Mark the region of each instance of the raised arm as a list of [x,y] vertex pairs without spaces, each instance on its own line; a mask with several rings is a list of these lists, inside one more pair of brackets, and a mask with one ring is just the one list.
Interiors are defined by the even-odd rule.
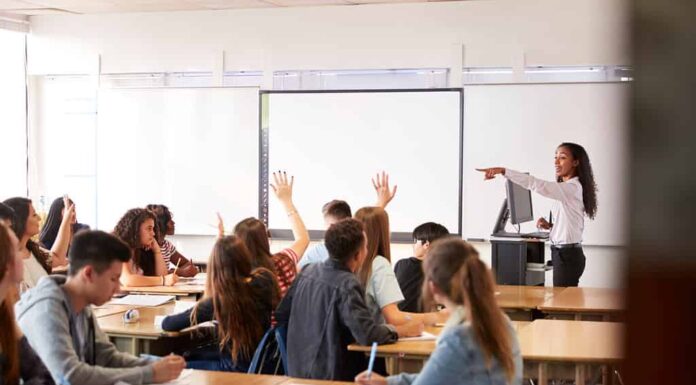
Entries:
[[51,262],[53,267],[63,266],[68,264],[67,254],[72,235],[72,225],[75,221],[75,207],[73,203],[71,203],[67,195],[63,195],[64,209],[61,223],[54,243],[50,251],[51,257]]
[[548,198],[560,201],[564,201],[571,199],[576,192],[578,187],[574,184],[543,180],[524,173],[519,172],[508,168],[494,167],[495,168],[476,169],[485,173],[485,180],[493,179],[499,173],[514,183],[526,189],[531,190],[539,194]]
[[283,206],[289,218],[293,234],[294,242],[290,248],[299,256],[303,255],[309,244],[309,234],[302,219],[294,205],[292,199],[292,192],[294,181],[294,176],[291,177],[289,182],[285,171],[279,171],[273,173],[274,182],[271,186],[277,198]]
[[372,179],[372,183],[374,188],[377,195],[377,199],[376,206],[380,207],[384,209],[394,197],[396,193],[397,189],[396,184],[390,191],[389,182],[389,175],[383,171],[379,173]]

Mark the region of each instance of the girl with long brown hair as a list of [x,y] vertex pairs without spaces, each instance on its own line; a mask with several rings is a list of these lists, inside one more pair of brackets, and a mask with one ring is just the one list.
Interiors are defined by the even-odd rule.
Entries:
[[441,303],[451,309],[451,315],[438,339],[436,348],[419,374],[401,374],[387,379],[375,374],[362,373],[356,377],[356,382],[365,385],[425,384],[474,385],[484,384],[499,385],[520,384],[522,379],[522,361],[516,334],[509,320],[498,306],[495,297],[495,282],[488,268],[479,258],[477,251],[465,241],[453,237],[435,241],[429,251],[425,263],[424,299],[429,302]]
[[217,321],[217,342],[212,349],[203,348],[188,355],[187,364],[189,368],[209,370],[246,372],[255,349],[266,330],[270,327],[272,313],[280,299],[278,286],[273,273],[264,267],[253,268],[251,255],[242,241],[237,236],[229,236],[218,239],[209,258],[205,296],[193,308],[179,314],[165,317],[162,324],[163,330],[176,331],[204,322]]
[[114,228],[113,234],[119,238],[131,248],[131,260],[123,264],[122,274],[120,279],[122,284],[126,286],[172,286],[178,281],[177,274],[169,274],[156,237],[158,231],[156,215],[149,210],[141,208],[134,208],[126,212]]
[[5,223],[0,223],[0,325],[4,325],[0,330],[0,384],[7,385],[18,385],[21,379],[24,383],[38,384],[54,384],[50,374],[19,329],[16,323],[13,308],[17,293],[17,288],[23,278],[23,260],[17,252],[18,246],[18,239]]
[[74,220],[74,206],[69,200],[65,195],[64,200],[66,209],[60,225],[56,239],[50,251],[31,239],[40,232],[40,219],[34,208],[31,199],[20,197],[11,198],[4,201],[6,205],[13,209],[15,214],[12,225],[12,229],[19,241],[19,248],[18,252],[22,258],[24,266],[24,272],[21,287],[21,291],[32,288],[38,283],[39,279],[52,273],[54,268],[64,267],[68,265],[67,253],[71,236],[71,225]]
[[401,325],[413,320],[421,321],[426,324],[433,324],[444,321],[447,317],[447,311],[423,313],[409,313],[401,311],[398,307],[398,303],[405,300],[391,265],[389,218],[386,211],[380,207],[363,207],[356,212],[355,218],[363,224],[367,238],[367,255],[356,273],[360,282],[365,289],[366,301],[375,320],[381,323],[386,323],[394,325]]
[[283,171],[273,172],[274,182],[271,186],[275,195],[284,208],[290,221],[294,241],[292,245],[272,255],[270,251],[270,243],[267,229],[263,222],[256,218],[250,217],[238,222],[234,229],[234,234],[244,242],[252,257],[252,263],[254,267],[263,267],[273,272],[278,280],[281,296],[284,296],[297,275],[297,265],[309,244],[309,234],[292,200],[292,195],[294,180],[292,175],[288,181],[287,173]]

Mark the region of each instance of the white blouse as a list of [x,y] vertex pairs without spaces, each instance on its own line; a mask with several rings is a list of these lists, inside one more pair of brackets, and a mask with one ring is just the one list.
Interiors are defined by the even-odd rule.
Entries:
[[552,210],[554,222],[549,235],[549,239],[553,245],[560,245],[567,244],[582,243],[582,236],[584,229],[584,214],[583,189],[578,177],[574,177],[564,182],[555,182],[538,179],[530,175],[518,172],[510,169],[506,169],[504,176],[508,179],[526,189],[531,190],[541,195],[556,201]]
[[24,268],[23,281],[21,285],[22,291],[33,288],[37,285],[39,280],[43,277],[48,275],[42,266],[33,254],[30,254],[29,258],[23,258]]

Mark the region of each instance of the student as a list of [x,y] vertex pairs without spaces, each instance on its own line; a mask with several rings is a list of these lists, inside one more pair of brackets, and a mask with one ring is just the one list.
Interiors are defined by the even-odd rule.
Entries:
[[15,214],[13,209],[5,204],[1,202],[0,203],[0,224],[3,224],[9,227],[11,227],[14,222]]
[[[344,219],[352,216],[350,207],[347,202],[340,200],[334,200],[325,204],[322,209],[322,213],[324,218],[325,228],[327,228],[332,224]],[[377,201],[376,206],[385,209],[388,204],[394,197],[397,190],[396,184],[393,189],[389,189],[389,176],[383,171],[371,180],[377,194]],[[298,265],[300,269],[306,265],[311,263],[322,262],[328,258],[328,252],[322,242],[309,249]]]
[[360,265],[366,254],[366,240],[362,225],[354,219],[346,219],[331,225],[325,234],[325,244],[331,256],[328,260],[305,267],[279,306],[275,316],[278,324],[287,326],[287,351],[289,376],[315,379],[350,380],[367,364],[363,353],[347,351],[347,346],[355,341],[365,346],[374,342],[382,344],[395,342],[399,336],[419,336],[423,327],[422,322],[412,321],[398,327],[375,322],[364,300],[365,294],[354,273]]
[[40,219],[29,199],[20,197],[14,197],[3,202],[14,210],[15,215],[12,228],[19,241],[19,253],[24,262],[24,276],[20,291],[24,291],[35,286],[41,278],[51,273],[54,268],[67,266],[68,261],[66,256],[71,236],[71,231],[70,227],[74,213],[74,206],[68,203],[66,212],[60,226],[56,241],[50,251],[43,248],[31,238],[39,233],[39,223]]
[[446,311],[417,314],[403,312],[397,306],[404,298],[390,262],[390,242],[389,219],[386,211],[378,207],[364,207],[356,212],[355,218],[363,224],[367,237],[367,255],[357,272],[358,279],[366,291],[366,301],[376,322],[400,325],[412,319],[416,319],[429,325],[442,322],[446,319],[447,315]]
[[271,254],[267,229],[263,222],[253,217],[244,219],[235,226],[234,233],[238,238],[242,240],[252,256],[252,267],[263,267],[273,272],[277,278],[282,298],[294,280],[297,274],[297,264],[299,260],[299,256],[303,255],[309,243],[309,235],[301,218],[292,201],[292,190],[294,182],[293,176],[288,183],[286,172],[273,172],[274,182],[271,186],[276,196],[284,208],[290,220],[294,241],[291,246],[275,254]]
[[16,306],[18,322],[30,343],[47,366],[56,383],[76,385],[109,384],[121,381],[134,385],[167,382],[178,377],[185,364],[182,357],[173,355],[157,360],[150,358],[139,358],[118,351],[101,330],[92,312],[90,305],[103,306],[119,289],[119,281],[123,264],[129,260],[131,252],[128,246],[112,235],[101,231],[84,231],[75,235],[70,252],[70,265],[68,277],[53,275],[42,279],[37,287],[24,294]]
[[165,262],[165,266],[170,267],[170,264],[177,266],[176,275],[184,277],[193,277],[199,272],[195,265],[178,252],[176,247],[164,237],[168,235],[174,235],[175,231],[175,223],[172,215],[167,206],[159,204],[150,204],[145,207],[154,213],[157,219],[158,228],[157,241],[160,247],[163,258]]
[[[51,205],[45,221],[41,229],[39,237],[40,244],[45,248],[50,249],[55,242],[62,223],[66,205],[66,197],[59,197],[54,200]],[[89,230],[89,226],[83,224],[77,223],[76,216],[76,210],[73,200],[67,198],[68,205],[73,205],[74,210],[70,225],[70,239],[78,230]]]
[[450,385],[479,384],[501,385],[508,384],[522,384],[522,360],[516,334],[509,320],[497,305],[494,293],[495,284],[492,275],[473,247],[461,239],[449,238],[434,242],[424,263],[426,282],[423,293],[427,300],[444,304],[453,311],[438,339],[436,348],[419,374],[402,374],[385,378],[373,373],[364,372],[355,378],[356,383],[368,385],[446,384]]
[[597,212],[597,188],[588,154],[582,146],[574,143],[563,143],[557,147],[554,159],[556,180],[552,182],[538,179],[532,176],[509,169],[499,167],[480,169],[476,169],[485,173],[485,179],[489,180],[499,174],[524,188],[532,190],[546,197],[557,201],[552,211],[555,223],[549,223],[545,218],[540,218],[537,222],[537,227],[551,231],[549,237],[551,244],[554,286],[578,286],[580,278],[584,272],[586,259],[582,247],[582,238],[584,227],[584,214],[593,220]]
[[271,324],[271,316],[280,299],[278,285],[272,272],[263,268],[252,269],[251,256],[241,240],[234,236],[227,236],[217,241],[209,258],[205,297],[192,308],[182,313],[165,317],[162,323],[163,330],[178,331],[203,322],[216,321],[218,341],[212,349],[200,349],[187,357],[188,368],[208,370],[246,372],[257,345]]
[[132,258],[123,265],[123,273],[121,277],[121,283],[126,286],[173,286],[178,280],[176,274],[169,274],[161,254],[161,250],[156,238],[158,229],[155,215],[151,211],[141,208],[135,208],[126,212],[114,229],[113,233],[130,247]]
[[[53,385],[54,381],[41,360],[36,354],[17,326],[14,315],[13,304],[18,286],[23,278],[23,261],[17,252],[18,240],[6,223],[0,223],[0,322],[3,326],[0,330],[0,384],[7,385],[19,385],[21,379],[23,384],[42,385]],[[6,206],[0,204],[0,222],[7,215]]]
[[[322,208],[322,212],[324,220],[325,228],[329,227],[333,224],[341,220],[352,217],[352,213],[349,204],[342,200],[332,200],[324,205]],[[307,251],[299,263],[297,268],[301,268],[311,263],[322,262],[329,258],[327,247],[322,243],[317,243]]]
[[413,231],[413,250],[414,256],[409,258],[400,260],[395,266],[395,274],[402,292],[404,296],[404,300],[398,304],[398,308],[402,311],[416,313],[422,313],[421,293],[423,281],[423,270],[422,263],[432,242],[449,234],[448,230],[442,225],[432,222],[426,222],[416,227]]

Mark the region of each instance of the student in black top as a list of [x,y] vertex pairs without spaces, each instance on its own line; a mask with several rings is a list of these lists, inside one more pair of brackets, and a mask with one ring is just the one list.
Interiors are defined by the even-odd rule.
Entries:
[[448,229],[439,224],[432,222],[426,222],[416,227],[413,231],[413,237],[414,241],[413,250],[414,256],[409,258],[400,260],[395,266],[395,274],[402,292],[404,296],[404,300],[398,304],[399,309],[405,312],[422,313],[421,294],[424,277],[422,264],[428,250],[432,242],[449,234]]
[[252,269],[252,257],[243,242],[237,236],[226,236],[216,242],[209,260],[205,296],[193,308],[181,313],[165,317],[162,323],[163,330],[178,331],[203,322],[217,321],[217,340],[214,348],[204,348],[192,352],[186,358],[188,368],[207,370],[246,372],[254,352],[264,333],[271,326],[271,315],[280,298],[279,288],[274,274],[265,268]]
[[66,202],[73,207],[73,213],[70,219],[70,226],[71,230],[68,235],[71,239],[78,231],[91,229],[85,224],[78,223],[76,219],[76,214],[74,202],[66,196],[63,196],[55,199],[51,205],[45,221],[41,229],[39,240],[42,246],[47,249],[51,249],[57,238],[63,219],[64,212],[66,211]]

